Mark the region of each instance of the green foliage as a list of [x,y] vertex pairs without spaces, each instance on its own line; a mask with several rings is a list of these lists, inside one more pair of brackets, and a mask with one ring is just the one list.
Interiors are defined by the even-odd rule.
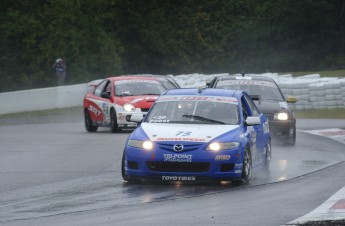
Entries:
[[343,68],[345,64],[345,16],[343,10],[345,3],[341,0],[217,0],[34,0],[30,1],[12,0],[1,0],[2,13],[0,17],[0,92],[51,86],[55,86],[55,78],[52,68],[55,58],[65,58],[68,65],[66,84],[82,83],[112,75],[145,73],[164,74],[199,73],[237,73],[241,71],[259,73],[267,71],[305,71]]
[[108,15],[103,13],[108,5],[101,1],[58,0],[40,1],[37,0],[30,4],[25,1],[14,2],[14,4],[8,4],[8,8],[5,10],[6,14],[0,27],[2,47],[1,45],[1,68],[0,91],[23,89],[51,86],[55,85],[55,76],[52,70],[52,66],[56,58],[62,58],[66,59],[68,67],[67,74],[67,83],[79,83],[102,77],[106,74],[117,74],[122,73],[122,61],[120,56],[123,50],[123,48],[115,33],[108,33],[102,26],[103,21]]

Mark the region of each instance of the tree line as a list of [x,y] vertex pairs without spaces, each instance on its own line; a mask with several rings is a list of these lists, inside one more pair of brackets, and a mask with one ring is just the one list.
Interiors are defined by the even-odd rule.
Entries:
[[244,71],[250,73],[322,70],[344,68],[345,64],[345,0],[188,0],[33,0],[29,1],[15,0],[1,0],[0,29],[0,92],[54,86],[55,82],[52,66],[56,58],[65,58],[68,66],[67,77],[67,84],[83,83],[109,76],[125,74],[154,74],[221,73],[236,73]]

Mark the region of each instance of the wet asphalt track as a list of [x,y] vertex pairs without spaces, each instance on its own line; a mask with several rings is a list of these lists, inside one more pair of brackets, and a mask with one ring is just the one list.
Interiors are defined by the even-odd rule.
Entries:
[[[0,126],[1,155],[0,162],[0,225],[214,225],[283,225],[311,211],[345,185],[345,153],[344,144],[325,138],[301,132],[297,134],[297,144],[291,148],[273,142],[273,157],[270,175],[255,175],[249,186],[238,186],[227,184],[221,186],[213,185],[187,185],[181,184],[165,185],[153,184],[129,185],[123,182],[120,173],[121,159],[124,143],[128,133],[111,134],[107,128],[93,134],[85,132],[82,122],[12,125]],[[298,129],[314,129],[339,127],[345,128],[344,121],[299,120]]]

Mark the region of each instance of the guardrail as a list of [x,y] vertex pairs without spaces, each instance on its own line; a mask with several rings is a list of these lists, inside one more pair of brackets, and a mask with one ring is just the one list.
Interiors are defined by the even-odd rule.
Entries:
[[[257,75],[272,77],[279,85],[285,95],[292,95],[297,97],[298,101],[296,104],[292,104],[291,107],[298,110],[311,109],[322,109],[345,108],[345,78],[320,78],[319,74],[310,75],[294,78],[290,75],[279,75],[276,73],[258,74]],[[78,106],[82,106],[83,98],[88,88],[88,84],[80,84],[76,85],[72,85],[39,89],[0,93],[0,115],[10,113],[52,109]],[[218,75],[229,75],[227,74],[213,74],[209,75],[199,74],[186,74],[173,76],[181,87],[192,87],[205,86],[206,82]],[[248,74],[248,76],[255,76],[255,74]]]
[[84,96],[86,92],[86,84],[80,84],[76,85],[73,85],[54,87],[20,91],[0,93],[0,114],[6,114],[10,113],[31,111],[38,110],[44,110],[51,109],[72,107],[77,106],[82,106]]

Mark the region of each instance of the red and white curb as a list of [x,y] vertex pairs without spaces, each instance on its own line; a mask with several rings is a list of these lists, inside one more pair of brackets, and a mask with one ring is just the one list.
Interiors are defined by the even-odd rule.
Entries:
[[336,140],[345,144],[345,130],[343,129],[337,128],[335,128],[333,129],[314,130],[307,130],[302,132],[305,132],[317,135],[323,136]]
[[[345,220],[345,186],[318,207],[309,213],[285,225],[291,226],[295,225],[299,225],[307,222],[314,221],[338,220]],[[327,137],[336,140],[345,144],[345,130],[336,128],[334,129],[314,130],[302,131],[304,132]]]
[[299,225],[307,222],[314,221],[338,220],[345,219],[345,187],[341,189],[326,201],[318,207],[309,213],[285,225],[293,226],[294,225]]

